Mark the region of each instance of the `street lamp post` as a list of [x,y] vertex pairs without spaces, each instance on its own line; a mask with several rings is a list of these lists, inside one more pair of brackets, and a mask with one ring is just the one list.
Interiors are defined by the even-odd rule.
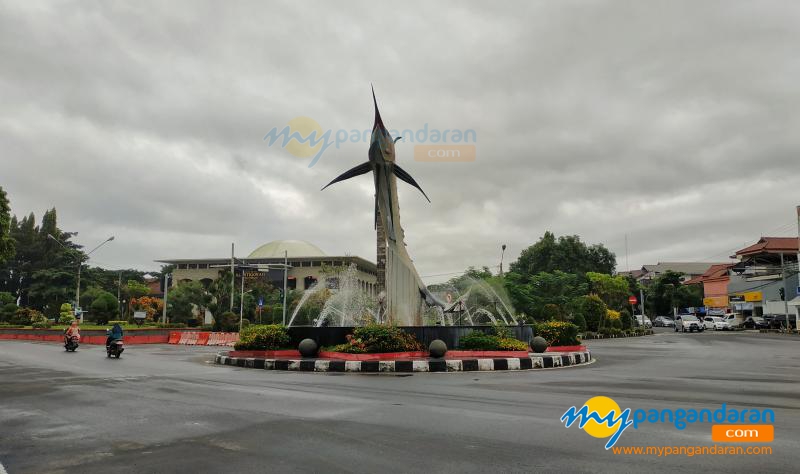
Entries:
[[[78,258],[78,265],[77,278],[75,302],[75,306],[77,309],[80,305],[80,286],[82,263],[94,252],[107,243],[114,240],[116,238],[114,236],[110,236],[109,238],[102,242],[90,251],[83,255]],[[56,238],[52,234],[48,234],[48,238],[49,238],[57,243],[67,250],[71,249],[65,245]],[[80,320],[82,321],[82,314],[75,316],[80,316]]]

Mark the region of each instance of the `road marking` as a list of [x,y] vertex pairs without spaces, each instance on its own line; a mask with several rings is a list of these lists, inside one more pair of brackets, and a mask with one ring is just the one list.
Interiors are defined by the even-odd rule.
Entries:
[[0,461],[0,474],[8,474],[4,467],[2,463]]

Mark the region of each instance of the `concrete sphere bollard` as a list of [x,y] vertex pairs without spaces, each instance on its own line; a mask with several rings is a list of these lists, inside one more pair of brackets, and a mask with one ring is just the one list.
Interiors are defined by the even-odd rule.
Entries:
[[545,352],[548,347],[548,344],[546,340],[539,336],[535,336],[531,341],[531,347],[535,353],[541,353]]
[[437,340],[432,341],[429,347],[429,352],[431,357],[435,358],[439,358],[443,357],[446,353],[448,349],[445,342],[439,339],[435,339]]
[[317,355],[318,349],[318,345],[313,339],[307,338],[302,340],[298,346],[298,350],[303,357],[313,357]]

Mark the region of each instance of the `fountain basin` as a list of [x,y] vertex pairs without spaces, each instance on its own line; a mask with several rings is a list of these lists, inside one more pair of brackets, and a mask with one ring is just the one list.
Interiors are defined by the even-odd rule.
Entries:
[[[440,339],[450,348],[458,347],[460,339],[473,331],[479,331],[490,334],[494,331],[494,326],[399,326],[404,331],[413,335],[424,347],[428,347],[433,340]],[[353,333],[354,327],[344,327],[330,326],[322,327],[300,326],[292,326],[287,329],[291,342],[291,346],[297,346],[302,339],[309,338],[315,340],[320,347],[333,346],[347,342],[346,336]],[[513,337],[527,344],[533,337],[533,332],[531,326],[507,326],[508,329]]]
[[325,359],[321,358],[294,359],[290,358],[255,358],[233,357],[227,352],[219,352],[215,358],[215,363],[222,365],[265,370],[310,372],[347,372],[356,373],[397,372],[454,372],[477,371],[520,371],[534,369],[556,368],[588,364],[595,362],[588,349],[586,352],[533,354],[528,354],[524,357],[499,357],[463,357],[435,359],[431,358],[362,360]]

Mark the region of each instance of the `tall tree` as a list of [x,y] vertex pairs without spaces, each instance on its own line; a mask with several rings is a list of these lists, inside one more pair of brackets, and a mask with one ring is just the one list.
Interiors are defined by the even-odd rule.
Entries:
[[12,222],[10,205],[6,194],[2,187],[0,187],[0,264],[5,262],[13,256],[15,252],[14,242],[10,235]]
[[589,246],[582,242],[578,236],[561,236],[557,238],[552,232],[547,231],[538,242],[523,251],[517,261],[511,264],[510,270],[524,277],[529,277],[541,272],[551,273],[557,270],[565,273],[584,274],[588,272],[596,272],[609,274],[613,273],[616,263],[615,255],[601,244]]

